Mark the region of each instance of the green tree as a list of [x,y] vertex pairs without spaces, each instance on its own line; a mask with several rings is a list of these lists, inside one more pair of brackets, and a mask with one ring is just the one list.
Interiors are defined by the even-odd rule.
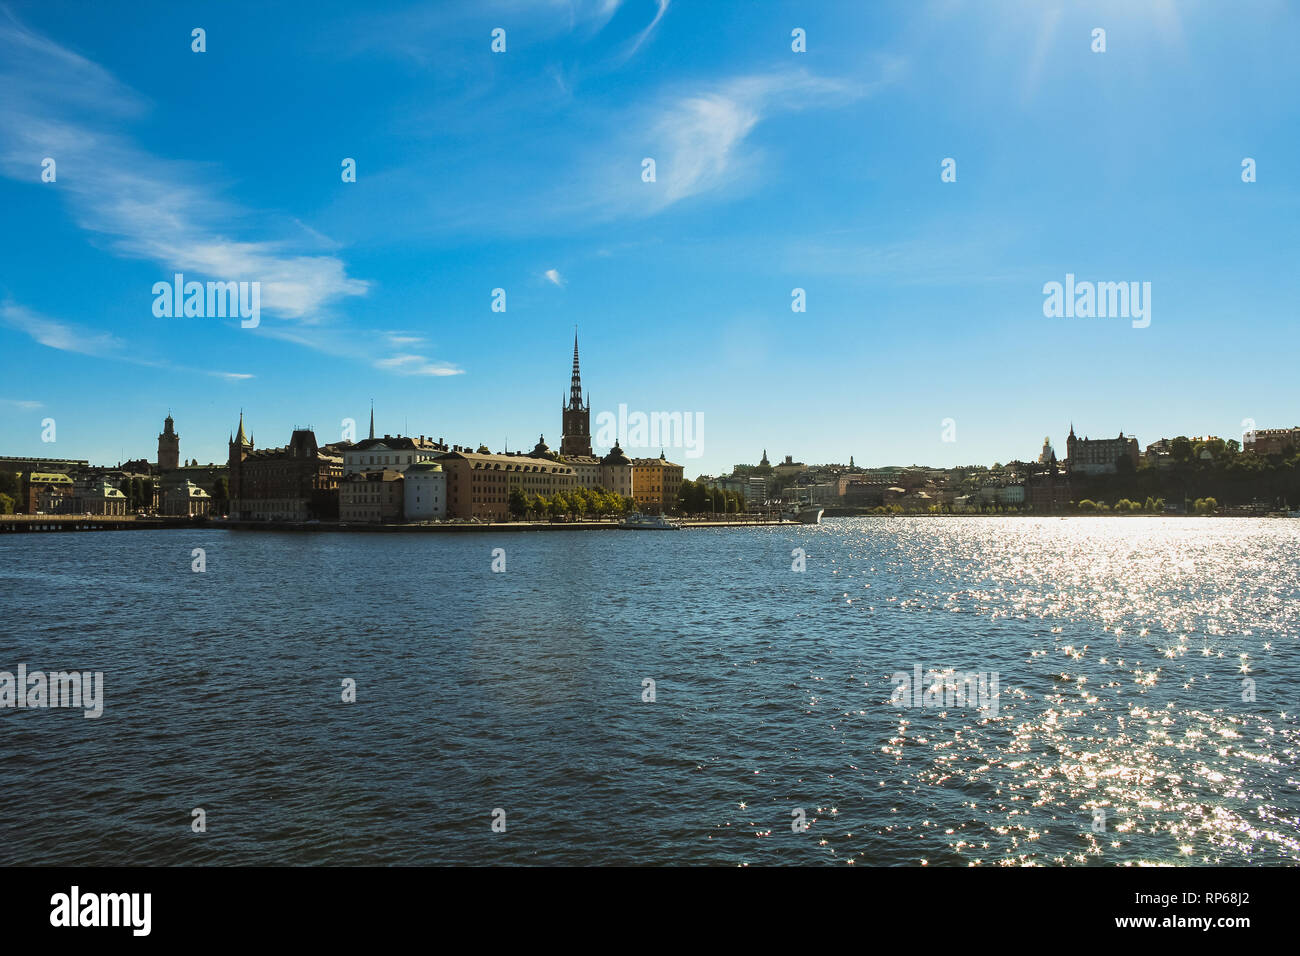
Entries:
[[528,510],[528,502],[520,487],[516,486],[511,488],[508,499],[508,509],[512,516],[517,519],[523,517]]
[[15,498],[5,493],[0,492],[0,514],[9,515],[15,513]]

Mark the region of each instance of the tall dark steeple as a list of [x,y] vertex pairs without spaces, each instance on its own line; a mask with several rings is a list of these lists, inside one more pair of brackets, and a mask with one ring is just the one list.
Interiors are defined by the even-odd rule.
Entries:
[[242,464],[254,448],[254,443],[245,433],[242,408],[237,433],[229,442],[228,469],[228,495],[231,502],[231,514],[238,514],[238,503],[242,490]]
[[370,418],[369,439],[375,439],[373,402],[370,412]]
[[560,450],[561,456],[592,456],[590,428],[590,399],[584,404],[583,400],[580,374],[578,340],[575,326],[575,335],[570,394],[568,404],[562,408],[562,436]]

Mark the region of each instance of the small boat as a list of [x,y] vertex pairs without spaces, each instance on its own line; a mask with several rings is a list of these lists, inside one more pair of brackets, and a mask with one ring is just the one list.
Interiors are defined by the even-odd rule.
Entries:
[[782,513],[782,518],[786,520],[795,521],[805,524],[819,524],[825,509],[821,506],[810,503],[799,503],[786,508]]
[[680,530],[680,525],[671,521],[664,517],[659,515],[652,516],[639,513],[630,513],[617,526],[622,529],[639,530]]

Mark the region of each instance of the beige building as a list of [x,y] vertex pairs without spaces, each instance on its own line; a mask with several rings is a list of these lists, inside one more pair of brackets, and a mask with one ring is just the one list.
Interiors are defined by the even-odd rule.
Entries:
[[600,470],[600,484],[602,488],[624,497],[634,497],[634,467],[632,462],[623,451],[616,440],[615,445],[608,454],[601,459]]
[[518,488],[525,496],[540,495],[548,498],[559,491],[569,492],[578,486],[575,469],[567,462],[519,454],[503,455],[455,451],[443,455],[436,460],[446,474],[447,501],[446,510],[448,517],[503,521],[509,517],[509,500],[511,489]]
[[404,473],[389,469],[348,474],[339,484],[339,521],[349,523],[384,523],[404,520]]
[[95,481],[77,485],[74,489],[73,498],[73,513],[80,514],[111,516],[125,516],[127,509],[127,499],[123,492],[111,485],[106,479],[101,478]]
[[211,496],[201,487],[191,481],[187,480],[182,483],[173,485],[168,490],[163,499],[163,510],[165,515],[186,515],[192,517],[209,515],[211,508]]

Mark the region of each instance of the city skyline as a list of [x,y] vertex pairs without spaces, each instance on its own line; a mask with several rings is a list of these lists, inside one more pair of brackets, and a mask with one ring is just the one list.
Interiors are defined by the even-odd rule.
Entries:
[[[432,13],[397,7],[363,21],[347,4],[320,5],[321,40],[303,44],[297,15],[241,3],[198,13],[165,8],[126,27],[111,12],[62,4],[0,9],[0,71],[9,95],[0,107],[0,200],[9,212],[0,285],[0,445],[7,454],[122,461],[154,455],[149,437],[170,408],[186,460],[221,462],[232,417],[246,408],[254,430],[276,445],[302,422],[334,442],[346,417],[364,423],[373,398],[382,431],[526,449],[540,432],[558,446],[568,336],[579,325],[592,415],[629,409],[703,415],[706,439],[690,473],[718,474],[767,450],[774,459],[947,467],[1034,457],[1044,434],[1060,449],[1071,419],[1082,433],[1160,438],[1295,424],[1294,387],[1259,367],[1258,347],[1294,334],[1296,236],[1276,210],[1296,207],[1300,148],[1288,95],[1300,69],[1286,51],[1296,11],[1265,4],[1240,21],[1215,20],[1208,8],[1076,9],[1037,5],[812,10],[772,3],[753,19],[632,0],[620,3],[450,5]],[[179,273],[200,281],[261,281],[261,322],[155,316],[153,287]],[[1077,276],[1082,281],[1150,283],[1148,327],[1120,318],[1048,318],[1043,286]],[[495,27],[508,31],[505,53],[489,49]],[[642,181],[643,158],[657,158],[657,181]],[[44,418],[56,420],[57,442],[41,442]],[[791,312],[792,290],[804,289],[807,312]],[[792,51],[792,29],[806,30],[806,53]],[[57,178],[42,182],[43,159],[57,160]],[[202,27],[207,47],[194,53],[190,31]],[[494,289],[506,290],[506,312],[493,312]],[[1095,28],[1106,29],[1106,51],[1092,50]],[[1256,181],[1243,181],[1244,158],[1258,165]],[[956,182],[942,180],[946,158],[955,158]],[[355,159],[356,182],[339,175]]]

